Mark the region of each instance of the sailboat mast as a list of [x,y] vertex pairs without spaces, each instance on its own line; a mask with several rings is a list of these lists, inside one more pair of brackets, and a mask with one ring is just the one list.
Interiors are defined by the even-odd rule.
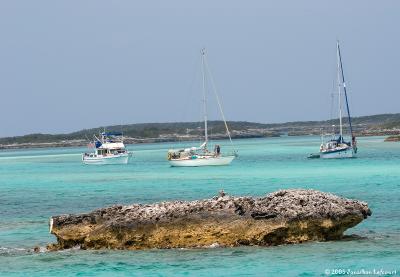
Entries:
[[204,116],[205,142],[205,149],[207,148],[208,140],[208,134],[207,115],[207,100],[206,93],[205,66],[205,49],[204,47],[201,51],[202,59],[202,78],[203,96],[203,110]]
[[337,69],[338,95],[339,101],[338,99],[339,111],[339,115],[340,133],[340,141],[342,144],[343,140],[343,135],[342,118],[342,105],[341,101],[342,101],[341,93],[341,89],[340,70],[340,65],[339,48],[339,44],[337,44]]
[[338,58],[339,58],[341,76],[342,80],[344,93],[346,102],[346,106],[348,115],[349,126],[350,128],[351,136],[353,139],[353,132],[351,118],[349,106],[345,81],[344,75],[342,62],[340,50],[339,41],[337,43]]

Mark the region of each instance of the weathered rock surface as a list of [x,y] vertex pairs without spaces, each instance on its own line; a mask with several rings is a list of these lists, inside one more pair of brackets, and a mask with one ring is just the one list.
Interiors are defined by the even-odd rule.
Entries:
[[249,245],[260,245],[264,246],[297,243],[309,241],[321,241],[341,239],[344,231],[356,225],[372,214],[366,203],[343,198],[334,195],[313,190],[292,189],[278,191],[259,198],[247,197],[234,197],[223,194],[210,199],[187,202],[183,201],[163,202],[149,205],[137,204],[126,206],[117,205],[97,210],[86,214],[53,216],[50,220],[50,232],[57,237],[57,243],[49,245],[48,249],[53,250],[64,249],[79,246],[83,249],[100,249],[104,248],[119,249],[178,248],[206,247],[212,245],[228,246]]

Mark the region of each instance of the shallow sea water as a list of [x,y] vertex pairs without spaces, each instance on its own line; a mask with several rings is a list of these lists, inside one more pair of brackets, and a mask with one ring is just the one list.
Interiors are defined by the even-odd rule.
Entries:
[[[72,275],[96,276],[103,275],[169,276],[185,275],[208,276],[264,276],[269,275],[292,276],[325,276],[338,270],[365,271],[374,269],[400,272],[400,143],[384,143],[382,137],[359,138],[359,158],[343,160],[306,159],[307,154],[318,151],[319,137],[284,137],[260,139],[244,139],[235,141],[240,156],[228,167],[170,168],[166,160],[166,149],[179,146],[175,143],[132,145],[127,148],[135,153],[129,165],[87,166],[80,164],[80,154],[85,148],[32,149],[0,151],[0,275],[37,276]],[[127,204],[136,202],[147,203],[176,199],[189,200],[213,197],[221,188],[231,195],[250,195],[259,196],[284,188],[312,188],[368,202],[373,213],[371,217],[345,233],[349,235],[355,234],[363,238],[340,241],[271,247],[253,247],[132,251],[92,251],[72,250],[56,252],[33,253],[31,249],[36,245],[43,246],[56,240],[48,231],[48,218],[53,215],[84,212],[97,208],[118,203]]]

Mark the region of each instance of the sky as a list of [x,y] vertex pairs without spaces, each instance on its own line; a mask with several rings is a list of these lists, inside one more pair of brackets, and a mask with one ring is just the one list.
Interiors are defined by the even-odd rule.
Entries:
[[[201,120],[200,48],[206,47],[210,68],[228,120],[242,120],[269,123],[304,120],[320,120],[330,118],[330,103],[336,71],[336,39],[340,40],[351,111],[354,116],[399,112],[400,94],[399,70],[400,66],[400,1],[335,0],[273,1],[204,0],[200,1],[177,0],[115,1],[96,0],[0,1],[0,137],[37,133],[63,133],[87,128],[117,124]],[[220,119],[213,95],[209,94],[209,118]]]

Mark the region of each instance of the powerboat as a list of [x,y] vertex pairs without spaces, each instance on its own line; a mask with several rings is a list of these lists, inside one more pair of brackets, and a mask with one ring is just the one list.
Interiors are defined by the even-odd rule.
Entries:
[[86,153],[82,154],[82,162],[85,164],[127,164],[132,154],[126,150],[123,140],[122,133],[110,132],[104,132],[100,134],[100,138],[95,137],[95,141],[89,145],[95,150],[91,153]]

